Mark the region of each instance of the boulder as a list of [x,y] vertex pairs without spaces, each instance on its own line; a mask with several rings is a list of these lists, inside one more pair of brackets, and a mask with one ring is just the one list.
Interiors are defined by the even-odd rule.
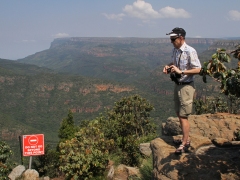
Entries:
[[21,176],[21,175],[25,170],[25,166],[21,165],[18,165],[18,166],[14,168],[8,176],[10,180],[14,180],[19,177]]
[[152,151],[150,147],[150,143],[141,143],[139,147],[140,152],[145,155],[149,157],[152,153]]
[[112,180],[128,180],[130,178],[139,178],[140,176],[139,169],[135,167],[131,167],[121,164],[116,167],[114,169],[112,165],[112,168],[110,168],[107,179]]
[[39,180],[39,174],[36,170],[32,169],[27,169],[27,170],[23,172],[22,176],[22,180]]
[[169,117],[166,122],[167,123],[163,123],[163,131],[162,129],[163,134],[172,136],[175,135],[181,134],[182,131],[180,125],[179,119],[176,117]]

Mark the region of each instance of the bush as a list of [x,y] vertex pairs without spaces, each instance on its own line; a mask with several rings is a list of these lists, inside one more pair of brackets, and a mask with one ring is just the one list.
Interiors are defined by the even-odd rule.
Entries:
[[8,179],[7,176],[10,172],[11,171],[11,167],[9,163],[8,162],[9,157],[12,155],[12,151],[9,146],[6,142],[0,141],[0,179],[3,180]]
[[219,97],[207,97],[205,101],[201,99],[197,99],[193,101],[194,106],[195,114],[200,115],[200,114],[213,113],[220,113],[228,112],[229,110],[228,105],[224,98],[221,96],[217,96]]
[[72,139],[65,142],[60,143],[59,147],[60,149],[60,170],[64,172],[68,180],[69,179],[74,179],[79,180],[84,179],[91,179],[96,176],[102,175],[105,170],[108,163],[109,148],[113,147],[113,141],[105,138],[104,133],[100,130],[98,120],[94,120],[89,123],[88,127],[84,127],[79,130]]
[[155,136],[156,127],[150,117],[150,112],[155,108],[146,100],[137,95],[123,98],[118,102],[116,102],[112,110],[106,110],[106,116],[101,115],[94,120],[88,121],[82,121],[82,122],[78,131],[73,138],[60,142],[59,146],[60,158],[60,170],[65,174],[67,179],[99,179],[101,175],[103,175],[109,160],[109,157],[118,155],[120,162],[127,165],[136,166],[140,165],[140,161],[142,156],[139,150],[139,143],[145,142],[154,138]]
[[143,142],[148,138],[146,137],[155,137],[156,127],[153,122],[153,121],[150,117],[150,112],[154,109],[152,105],[145,99],[137,95],[132,95],[134,96],[126,97],[122,98],[119,102],[116,102],[112,110],[107,111],[107,118],[105,119],[103,118],[101,122],[104,131],[106,135],[109,139],[113,139],[116,143],[117,147],[121,149],[123,155],[121,156],[123,164],[134,166],[138,166],[140,162],[141,155],[139,151],[139,144]]
[[153,175],[153,163],[152,158],[148,158],[149,159],[146,159],[145,163],[144,161],[142,168],[141,166],[139,170],[141,175],[141,180],[148,180],[152,179]]

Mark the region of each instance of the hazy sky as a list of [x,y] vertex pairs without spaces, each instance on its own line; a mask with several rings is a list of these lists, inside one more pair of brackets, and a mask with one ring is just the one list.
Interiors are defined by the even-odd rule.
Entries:
[[169,32],[175,27],[181,27],[185,29],[188,37],[216,38],[229,37],[240,37],[240,0],[180,0],[0,0],[0,58],[9,59],[19,59],[35,53],[49,48],[51,43],[55,38],[64,37],[151,37],[155,38],[162,37],[169,37],[165,34]]

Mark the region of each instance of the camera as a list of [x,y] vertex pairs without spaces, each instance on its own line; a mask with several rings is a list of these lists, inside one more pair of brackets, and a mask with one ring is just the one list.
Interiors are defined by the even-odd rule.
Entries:
[[175,82],[176,84],[180,83],[178,81],[178,78],[181,78],[181,75],[176,73],[171,73],[170,76],[171,80]]
[[181,74],[173,73],[171,73],[170,76],[171,79],[176,79],[181,78]]
[[171,67],[167,69],[167,72],[168,74],[172,72],[171,71],[172,68]]

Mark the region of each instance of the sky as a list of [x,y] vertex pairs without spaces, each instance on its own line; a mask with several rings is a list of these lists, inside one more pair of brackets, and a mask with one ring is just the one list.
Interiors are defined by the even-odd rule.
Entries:
[[167,38],[166,33],[169,33],[173,28],[178,27],[184,28],[186,32],[186,37],[211,38],[240,37],[240,0],[167,0],[0,0],[0,58],[14,60],[20,59],[44,50],[48,49],[55,38],[72,37],[133,37],[156,38]]

